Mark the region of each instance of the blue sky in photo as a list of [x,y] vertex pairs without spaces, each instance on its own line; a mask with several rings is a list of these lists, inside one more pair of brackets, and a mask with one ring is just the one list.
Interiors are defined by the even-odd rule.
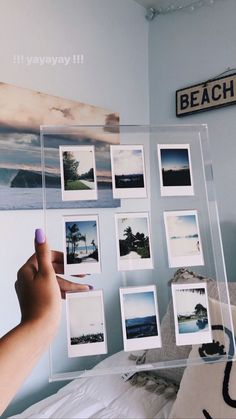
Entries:
[[198,234],[196,219],[196,215],[191,215],[170,216],[168,216],[167,220],[169,236],[171,237],[176,236],[181,237],[185,237],[191,235]]
[[118,227],[119,239],[123,240],[127,237],[124,234],[124,232],[127,227],[131,227],[133,234],[136,234],[137,232],[142,233],[146,236],[149,236],[147,218],[145,217],[138,217],[140,218],[133,217],[135,218],[119,218],[118,221]]
[[193,313],[194,309],[197,304],[202,304],[205,308],[207,307],[206,296],[205,292],[201,295],[198,291],[197,293],[198,288],[194,293],[194,289],[190,289],[192,290],[175,290],[175,299],[177,310],[177,314],[184,315],[188,315]]
[[188,149],[162,149],[160,150],[161,154],[161,158],[162,168],[165,170],[180,170],[184,168],[190,169],[189,168],[189,162]]
[[132,293],[123,295],[124,309],[125,319],[131,319],[141,317],[141,318],[149,316],[152,316],[156,314],[155,309],[154,291],[148,291],[148,292]]
[[[78,147],[78,151],[71,151],[69,147],[68,150],[72,155],[75,160],[79,163],[77,171],[78,174],[81,175],[87,172],[92,168],[94,168],[95,170],[93,163],[93,152],[90,150],[80,150]],[[65,150],[63,153],[63,157],[64,156]]]
[[118,150],[113,150],[114,170],[116,175],[126,175],[139,174],[143,174],[143,155],[142,150],[138,149],[129,149],[125,150],[116,149]]
[[91,244],[91,241],[94,240],[96,245],[98,244],[97,235],[97,231],[96,220],[87,220],[83,221],[78,221],[66,222],[66,232],[70,233],[69,232],[69,227],[72,227],[73,224],[76,224],[79,229],[79,231],[83,236],[87,235],[86,236],[87,245]]

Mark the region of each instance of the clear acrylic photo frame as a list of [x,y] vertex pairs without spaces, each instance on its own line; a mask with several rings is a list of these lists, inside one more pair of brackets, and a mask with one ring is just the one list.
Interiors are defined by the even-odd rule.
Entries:
[[[49,361],[49,381],[61,381],[90,376],[131,373],[202,364],[201,358],[182,358],[177,354],[174,359],[162,353],[161,361],[138,365],[134,362],[125,362],[131,353],[125,352],[117,363],[92,368],[97,364],[123,349],[122,329],[119,296],[119,288],[133,286],[156,285],[160,322],[169,308],[168,303],[172,304],[170,282],[178,268],[169,268],[163,212],[168,211],[197,210],[204,257],[204,266],[188,266],[187,269],[205,278],[212,278],[215,282],[216,297],[220,306],[220,323],[232,333],[233,351],[219,357],[207,357],[206,362],[224,362],[235,359],[235,341],[220,228],[209,143],[207,125],[112,126],[40,126],[43,185],[43,206],[45,229],[48,240],[52,249],[63,251],[62,217],[66,215],[97,214],[99,219],[102,272],[77,279],[70,277],[65,278],[76,282],[92,284],[95,289],[103,289],[105,311],[108,354],[73,358],[68,358],[67,347],[65,302],[62,303],[62,318],[60,328],[50,348]],[[109,144],[134,145],[143,145],[147,188],[147,198],[131,198],[113,199],[111,183],[104,188],[104,183],[98,181],[98,201],[88,202],[79,201],[66,203],[62,202],[59,180],[59,146],[68,144],[79,145],[93,144],[95,148],[95,161],[99,160],[100,169],[109,170]],[[115,214],[125,212],[149,212],[151,239],[153,254],[153,269],[118,271],[115,224]],[[185,144],[190,146],[194,194],[190,196],[161,196],[160,177],[157,148],[157,144]],[[223,345],[228,346],[227,338],[225,333]],[[171,330],[175,333],[173,317]],[[58,177],[52,181],[51,175]]]

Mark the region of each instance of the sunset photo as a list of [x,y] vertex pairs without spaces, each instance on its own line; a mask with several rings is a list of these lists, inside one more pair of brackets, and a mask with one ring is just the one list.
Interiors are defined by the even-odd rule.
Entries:
[[125,146],[111,146],[112,175],[113,189],[113,194],[114,198],[139,198],[147,196],[145,175],[145,171],[144,156],[143,146],[123,145]]
[[161,195],[165,196],[186,195],[194,195],[193,186],[193,180],[191,163],[190,152],[190,146],[187,144],[168,144],[164,145],[158,144],[157,149],[158,152],[159,168],[161,187]]

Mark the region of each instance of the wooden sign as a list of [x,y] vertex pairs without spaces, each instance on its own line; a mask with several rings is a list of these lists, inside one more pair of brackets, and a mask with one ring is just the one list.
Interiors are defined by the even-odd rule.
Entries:
[[176,91],[176,116],[179,117],[187,115],[220,107],[231,105],[236,103],[236,74],[229,75],[231,76],[222,77],[199,84],[192,86],[187,87]]

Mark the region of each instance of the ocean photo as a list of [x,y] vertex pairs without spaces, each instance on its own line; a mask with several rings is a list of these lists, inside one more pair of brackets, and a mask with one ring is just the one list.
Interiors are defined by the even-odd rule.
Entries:
[[67,264],[78,264],[97,263],[99,260],[98,244],[97,229],[97,223],[95,219],[93,220],[81,220],[69,221],[65,222],[66,238],[66,248]]
[[71,345],[76,345],[91,344],[95,343],[104,342],[104,329],[103,316],[102,301],[99,296],[93,297],[89,297],[85,296],[87,297],[69,299],[68,304],[69,317],[70,335],[70,341]]
[[189,153],[187,148],[161,148],[160,153],[161,157],[162,179],[163,187],[184,186],[191,186],[191,178],[189,158]]
[[181,215],[173,215],[167,216],[167,224],[170,247],[172,257],[188,256],[199,255],[201,251],[200,248],[200,242],[197,223],[195,214],[189,214],[185,215],[183,214]]
[[[40,188],[12,188],[8,186],[4,186],[0,185],[0,206],[2,210],[36,209],[42,208],[43,196],[43,190]],[[113,200],[112,189],[98,189],[98,200],[81,201],[77,201],[77,203],[69,201],[62,201],[61,196],[61,189],[59,188],[51,188],[46,190],[46,209],[71,208],[91,208],[116,207],[120,205],[120,200],[114,198]]]
[[175,300],[177,311],[178,326],[178,330],[180,334],[184,334],[201,332],[209,332],[208,315],[207,308],[206,293],[205,288],[199,288],[184,289],[180,289],[175,291]]
[[144,171],[143,154],[142,149],[131,148],[125,149],[125,146],[122,150],[119,146],[119,148],[113,148],[113,168],[115,176],[115,188],[128,188],[130,189],[135,188],[144,188]]
[[155,305],[154,294],[151,290],[150,292],[129,293],[123,295],[124,315],[125,319],[125,323],[126,335],[127,339],[135,339],[149,337],[158,335],[156,312]]

